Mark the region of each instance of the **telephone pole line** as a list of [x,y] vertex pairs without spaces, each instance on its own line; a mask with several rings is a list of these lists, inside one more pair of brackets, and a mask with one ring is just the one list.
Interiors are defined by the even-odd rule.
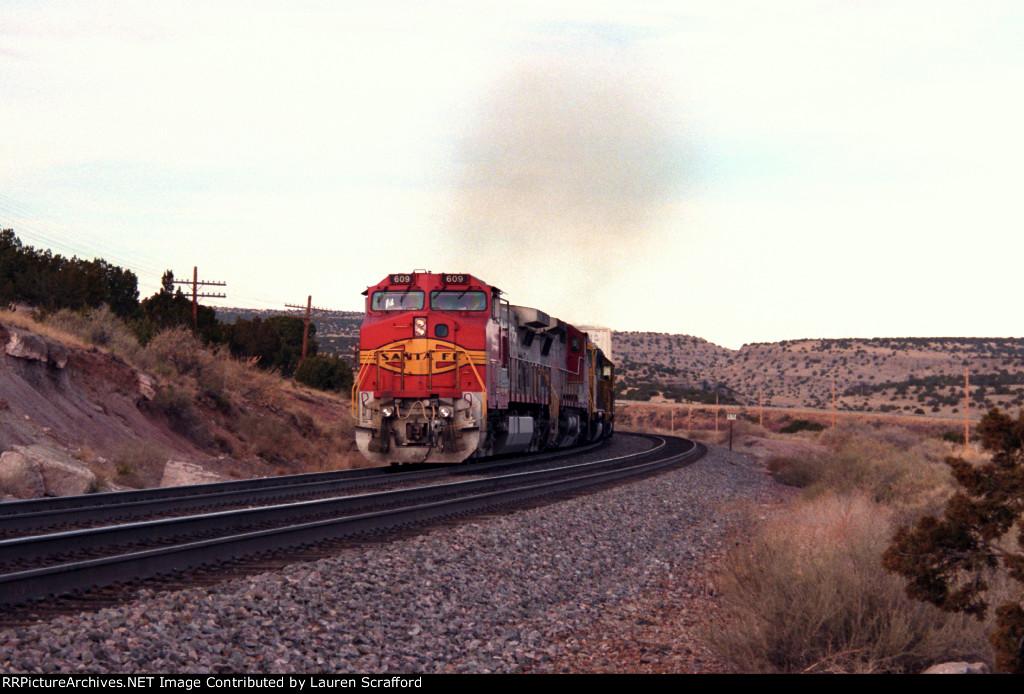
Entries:
[[192,285],[192,298],[193,318],[194,328],[198,330],[198,298],[226,298],[226,295],[221,293],[214,294],[204,293],[202,294],[198,293],[198,287],[203,286],[226,286],[226,282],[202,281],[198,281],[197,267],[194,266],[192,280],[173,280],[174,284]]
[[301,310],[305,310],[304,322],[303,341],[301,358],[300,363],[305,360],[307,353],[308,336],[311,314],[312,312],[325,313],[340,313],[340,311],[325,308],[313,307],[311,301],[311,295],[309,295],[305,306],[289,304],[285,304],[286,307]]

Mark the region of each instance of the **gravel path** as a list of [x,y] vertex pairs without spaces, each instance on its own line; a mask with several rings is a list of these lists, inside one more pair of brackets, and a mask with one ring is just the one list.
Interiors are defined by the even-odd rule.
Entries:
[[716,608],[708,570],[726,549],[731,535],[756,518],[756,509],[775,503],[786,495],[752,458],[713,447],[707,457],[694,465],[650,479],[547,506],[478,519],[390,543],[345,550],[339,555],[209,587],[166,593],[146,592],[129,604],[0,631],[0,671],[81,673],[286,672],[598,672],[721,671],[722,665],[701,642],[698,631]]

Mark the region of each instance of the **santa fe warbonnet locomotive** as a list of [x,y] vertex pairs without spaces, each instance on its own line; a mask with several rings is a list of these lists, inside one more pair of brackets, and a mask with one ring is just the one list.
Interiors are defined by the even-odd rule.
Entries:
[[510,305],[500,290],[468,274],[447,274],[418,271],[392,275],[366,290],[366,314],[360,331],[359,368],[352,391],[357,445],[366,458],[378,463],[456,463],[474,457],[566,447],[611,436],[613,428],[613,364],[582,330],[535,309]]

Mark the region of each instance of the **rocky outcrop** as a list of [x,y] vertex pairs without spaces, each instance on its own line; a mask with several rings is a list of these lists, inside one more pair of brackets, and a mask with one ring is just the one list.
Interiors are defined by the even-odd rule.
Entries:
[[990,674],[991,670],[984,662],[970,663],[962,662],[950,662],[938,664],[930,667],[921,674]]
[[0,486],[5,494],[21,498],[35,498],[41,496],[67,496],[83,494],[95,489],[97,479],[94,473],[65,452],[46,446],[37,444],[29,446],[18,446],[0,455]]
[[151,377],[139,371],[136,372],[138,383],[138,393],[141,398],[146,401],[152,401],[156,396],[155,382]]
[[224,478],[193,463],[182,461],[175,461],[171,460],[166,463],[160,485],[162,487],[181,486],[219,482],[224,481]]
[[9,356],[46,363],[58,369],[64,369],[68,361],[68,350],[61,343],[12,327],[7,328],[8,338],[4,350]]
[[4,495],[22,499],[38,498],[46,494],[42,476],[37,463],[18,451],[8,451],[0,454],[0,491]]

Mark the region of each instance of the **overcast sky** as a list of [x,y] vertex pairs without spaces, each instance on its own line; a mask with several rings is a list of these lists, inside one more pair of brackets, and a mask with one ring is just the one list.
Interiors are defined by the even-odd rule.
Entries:
[[629,2],[163,2],[0,1],[0,227],[13,227],[25,243],[80,257],[102,257],[137,272],[143,297],[156,291],[162,271],[226,282],[227,304],[279,309],[288,303],[361,311],[362,291],[388,274],[416,269],[474,274],[504,290],[509,299],[581,324],[696,335],[725,346],[798,338],[898,336],[1022,336],[1019,298],[1024,249],[1024,3],[923,1]]

